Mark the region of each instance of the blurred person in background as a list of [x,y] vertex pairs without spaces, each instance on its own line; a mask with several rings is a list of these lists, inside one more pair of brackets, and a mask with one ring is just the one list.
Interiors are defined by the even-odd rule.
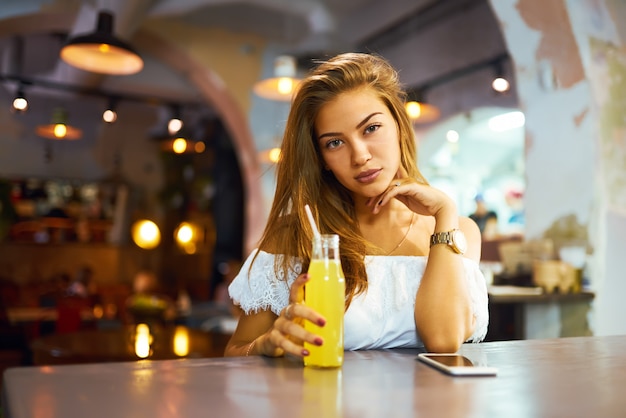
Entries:
[[478,193],[475,198],[476,207],[474,212],[468,216],[469,218],[475,221],[479,228],[483,240],[490,240],[496,238],[498,234],[498,217],[496,212],[488,208],[483,195]]

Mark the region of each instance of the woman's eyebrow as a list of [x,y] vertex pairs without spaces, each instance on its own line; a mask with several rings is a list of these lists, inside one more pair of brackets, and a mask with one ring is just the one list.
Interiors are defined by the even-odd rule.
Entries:
[[378,114],[382,114],[382,112],[375,112],[369,115],[360,122],[356,127],[358,129],[362,127],[364,125],[374,116]]
[[[360,128],[364,125],[374,116],[380,114],[382,114],[382,112],[374,112],[367,116],[360,122],[356,125],[356,129]],[[318,140],[320,140],[324,138],[325,137],[329,137],[338,136],[342,133],[336,132],[327,132],[329,133],[325,133],[318,136]]]

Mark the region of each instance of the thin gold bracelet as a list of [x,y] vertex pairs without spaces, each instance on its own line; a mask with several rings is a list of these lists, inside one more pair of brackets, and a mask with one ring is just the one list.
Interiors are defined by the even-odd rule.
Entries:
[[254,340],[249,344],[247,349],[246,352],[245,356],[249,356],[250,351],[251,351],[254,346],[256,342],[256,339]]

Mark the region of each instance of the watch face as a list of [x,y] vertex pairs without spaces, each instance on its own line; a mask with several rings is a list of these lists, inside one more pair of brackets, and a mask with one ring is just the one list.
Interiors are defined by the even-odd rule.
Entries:
[[464,254],[466,252],[467,248],[467,242],[465,236],[462,231],[456,229],[453,233],[453,241],[458,250],[460,254]]

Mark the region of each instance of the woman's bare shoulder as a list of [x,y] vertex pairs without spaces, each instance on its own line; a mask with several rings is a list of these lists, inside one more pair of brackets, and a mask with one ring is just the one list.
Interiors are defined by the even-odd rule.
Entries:
[[478,262],[480,260],[482,240],[480,231],[476,223],[468,217],[462,216],[459,219],[459,228],[464,234],[466,238],[468,246],[468,249],[465,256]]

